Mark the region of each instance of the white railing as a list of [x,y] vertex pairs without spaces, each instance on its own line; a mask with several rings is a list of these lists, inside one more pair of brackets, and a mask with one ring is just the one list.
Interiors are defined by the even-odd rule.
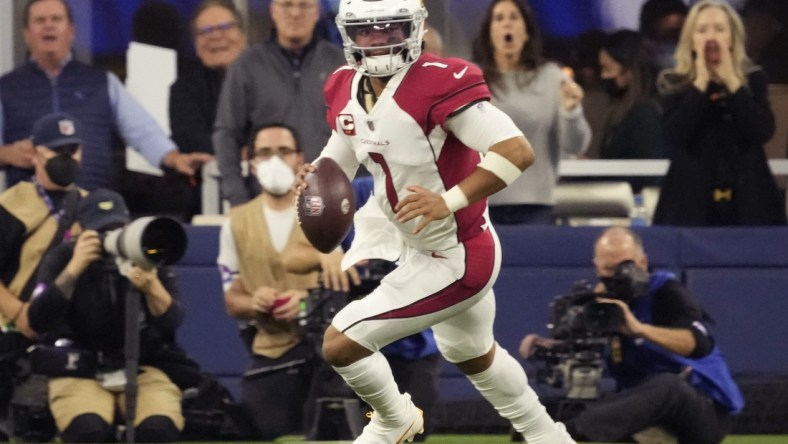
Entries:
[[[669,160],[585,160],[562,160],[559,165],[559,173],[562,177],[605,176],[617,177],[626,176],[661,176],[666,173],[669,165]],[[215,161],[203,166],[203,175],[202,206],[203,214],[222,214],[222,205],[219,172]],[[773,159],[768,161],[774,176],[788,176],[788,159]]]
[[[650,160],[585,160],[562,160],[559,164],[559,173],[562,177],[585,176],[662,176],[667,172],[669,165],[669,160],[660,159]],[[788,176],[788,159],[771,159],[769,163],[772,173],[776,176]]]

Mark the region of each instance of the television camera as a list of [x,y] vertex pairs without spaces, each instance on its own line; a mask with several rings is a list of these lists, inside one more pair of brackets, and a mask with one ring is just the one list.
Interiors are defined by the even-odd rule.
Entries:
[[646,294],[649,287],[649,273],[636,266],[632,260],[620,262],[612,276],[600,278],[606,291],[600,293],[589,281],[577,281],[569,293],[556,296],[549,305],[550,317],[548,327],[553,339],[546,344],[537,343],[537,349],[531,359],[537,364],[537,379],[552,386],[566,388],[566,399],[585,401],[600,398],[600,383],[605,366],[604,359],[606,349],[625,324],[624,313],[618,305],[596,301],[601,297],[618,299],[628,304],[636,298]]

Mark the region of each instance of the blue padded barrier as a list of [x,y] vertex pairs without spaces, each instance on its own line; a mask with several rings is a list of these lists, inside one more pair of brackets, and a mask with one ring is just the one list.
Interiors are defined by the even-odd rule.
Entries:
[[238,333],[237,322],[226,313],[219,274],[216,266],[180,266],[176,267],[185,315],[184,321],[177,333],[178,341],[184,348],[201,366],[203,370],[222,376],[237,376],[243,372],[246,364],[247,355]]
[[[788,372],[788,353],[783,343],[788,334],[788,327],[783,318],[788,310],[788,227],[728,228],[702,228],[649,227],[637,230],[644,242],[652,267],[669,269],[685,275],[686,282],[718,324],[712,330],[735,373]],[[498,342],[516,357],[521,337],[530,332],[546,333],[548,306],[553,297],[569,290],[573,282],[582,278],[593,278],[593,242],[603,229],[592,227],[554,227],[502,226],[497,228],[503,250],[503,265],[496,286],[497,313],[494,331]],[[187,318],[178,333],[179,339],[189,353],[208,371],[216,373],[236,396],[246,361],[246,352],[241,344],[235,322],[225,313],[219,276],[215,263],[218,252],[219,228],[186,226],[189,244],[186,254],[176,268]],[[453,365],[445,363],[440,381],[443,400],[474,399],[480,396]]]
[[[604,229],[597,227],[568,227],[503,225],[496,228],[503,250],[502,267],[519,266],[542,267],[587,267],[591,265],[594,241]],[[675,269],[679,267],[679,252],[680,232],[674,228],[662,227],[649,227],[649,228],[635,230],[642,238],[648,253],[651,265],[662,268]]]
[[179,265],[183,266],[196,265],[204,265],[216,268],[216,260],[218,255],[219,245],[219,235],[220,227],[216,226],[198,226],[186,225],[185,228],[187,233],[188,245],[184,257],[180,260]]
[[788,373],[788,348],[785,343],[788,336],[788,269],[769,269],[741,268],[737,269],[691,269],[686,272],[688,286],[717,323],[711,330],[726,358],[733,373]]
[[[788,268],[788,227],[765,227],[731,228],[697,228],[681,230],[680,255],[682,267],[745,267],[779,267]],[[788,295],[786,290],[783,295]]]

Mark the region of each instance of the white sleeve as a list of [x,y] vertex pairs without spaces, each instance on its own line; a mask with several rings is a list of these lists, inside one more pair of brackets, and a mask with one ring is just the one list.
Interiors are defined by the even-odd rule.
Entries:
[[318,158],[328,157],[336,161],[345,173],[350,181],[354,178],[359,166],[359,163],[355,156],[354,152],[344,137],[335,131],[332,131],[330,138]]
[[499,142],[523,135],[522,131],[517,127],[508,115],[487,101],[483,101],[474,104],[449,118],[444,124],[444,128],[454,134],[465,145],[481,153],[486,153],[490,147]]
[[238,278],[240,274],[236,246],[230,225],[230,221],[228,218],[222,225],[220,233],[219,246],[219,254],[217,258],[217,264],[221,276],[223,291],[227,291],[234,280]]

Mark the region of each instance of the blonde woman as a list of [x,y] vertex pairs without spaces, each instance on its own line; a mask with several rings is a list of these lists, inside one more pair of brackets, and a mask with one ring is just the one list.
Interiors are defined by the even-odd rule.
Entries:
[[741,18],[727,3],[717,0],[704,0],[694,5],[687,16],[676,52],[676,68],[662,73],[658,83],[664,96],[664,134],[673,158],[665,179],[654,219],[654,224],[693,226],[722,225],[770,225],[786,223],[785,208],[766,160],[763,144],[771,138],[775,127],[774,117],[767,99],[767,80],[763,71],[752,63],[745,53],[745,35]]

